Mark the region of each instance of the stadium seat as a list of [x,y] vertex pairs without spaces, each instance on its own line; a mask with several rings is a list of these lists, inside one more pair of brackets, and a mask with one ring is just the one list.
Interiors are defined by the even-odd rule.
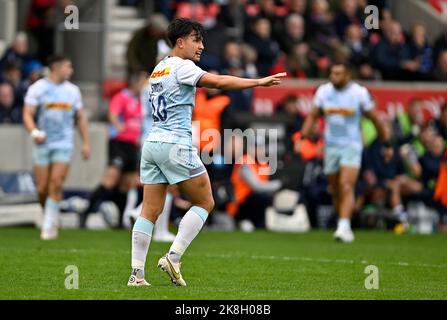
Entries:
[[112,79],[108,79],[104,81],[103,81],[102,85],[103,97],[105,99],[110,100],[113,95],[127,86],[127,82],[123,80]]

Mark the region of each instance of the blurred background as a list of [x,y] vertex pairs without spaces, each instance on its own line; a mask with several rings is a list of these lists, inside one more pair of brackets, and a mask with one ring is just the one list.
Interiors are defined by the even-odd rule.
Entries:
[[[90,193],[98,184],[107,165],[107,141],[111,138],[107,118],[111,98],[127,85],[128,76],[139,71],[151,72],[158,61],[169,54],[170,48],[165,36],[168,24],[174,17],[188,17],[201,22],[207,30],[200,67],[211,72],[254,78],[287,71],[288,77],[281,87],[226,92],[198,89],[194,117],[203,129],[273,129],[274,135],[256,142],[260,149],[273,138],[278,141],[274,151],[278,158],[278,171],[267,179],[276,183],[265,188],[250,187],[250,199],[240,204],[248,214],[234,211],[231,206],[240,187],[234,167],[221,161],[227,144],[213,154],[213,162],[207,166],[213,186],[217,213],[207,227],[224,230],[264,228],[279,231],[300,232],[315,228],[331,228],[336,221],[322,168],[322,121],[299,154],[294,151],[294,143],[299,137],[298,132],[311,105],[313,94],[318,85],[327,80],[332,62],[346,62],[353,66],[353,77],[370,90],[384,121],[388,121],[392,130],[397,157],[387,161],[382,160],[374,127],[367,120],[362,120],[365,147],[363,164],[356,192],[356,212],[353,223],[355,227],[392,230],[394,222],[390,213],[390,182],[405,181],[399,193],[409,214],[413,233],[445,232],[447,223],[447,199],[434,199],[435,188],[445,182],[438,180],[444,158],[447,134],[447,0],[209,0],[199,1],[163,0],[0,0],[0,225],[39,224],[41,210],[37,203],[31,168],[31,140],[23,127],[21,117],[24,95],[31,84],[47,73],[46,60],[52,53],[65,53],[72,58],[74,69],[73,82],[80,87],[90,123],[92,158],[84,163],[77,151],[65,187],[65,211],[63,227],[78,227],[78,213],[84,209]],[[369,5],[377,6],[379,14],[379,29],[366,29],[365,7]],[[181,194],[176,193],[170,220],[175,225],[187,206]],[[73,11],[64,12],[68,5],[75,5],[79,12],[79,29],[67,28],[66,20]],[[93,215],[89,227],[100,228],[110,226],[98,215]],[[198,142],[200,149],[207,146]]]

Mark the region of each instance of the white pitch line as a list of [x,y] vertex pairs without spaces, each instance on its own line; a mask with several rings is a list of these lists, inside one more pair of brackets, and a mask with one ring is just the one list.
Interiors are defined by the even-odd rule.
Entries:
[[[205,254],[206,257],[213,258],[222,258],[226,259],[231,258],[239,258],[244,257],[256,260],[272,260],[295,261],[315,262],[324,263],[349,264],[360,264],[387,265],[391,265],[405,267],[419,267],[432,268],[447,269],[447,265],[420,264],[411,264],[407,262],[375,262],[363,260],[359,261],[341,259],[337,259],[333,260],[325,258],[298,257],[282,256],[266,256],[256,255],[232,254]],[[190,254],[195,256],[197,254]],[[201,253],[200,256],[204,256]]]
[[[247,255],[242,253],[224,254],[204,254],[186,253],[186,255],[197,256],[205,256],[211,258],[220,258],[224,259],[239,258],[249,258],[255,260],[272,260],[295,261],[315,262],[322,263],[350,264],[377,265],[391,265],[403,267],[417,267],[432,268],[447,269],[447,265],[438,265],[422,263],[423,264],[411,264],[407,262],[377,262],[362,260],[359,261],[342,259],[337,259],[333,260],[325,258],[298,257],[282,256],[277,256]],[[46,249],[49,251],[55,253],[82,253],[94,251],[96,249]],[[153,250],[155,251],[150,250],[149,254],[162,255],[164,252]],[[129,250],[125,250],[127,254],[131,252]]]

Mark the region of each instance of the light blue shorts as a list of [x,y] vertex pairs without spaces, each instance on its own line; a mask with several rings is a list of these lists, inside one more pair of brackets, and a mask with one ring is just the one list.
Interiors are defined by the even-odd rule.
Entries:
[[36,146],[36,144],[33,148],[33,161],[34,165],[41,166],[46,166],[52,163],[58,162],[61,163],[70,163],[72,159],[73,155],[73,149],[50,149],[44,146]]
[[336,173],[340,168],[342,166],[353,167],[360,168],[361,165],[362,151],[357,148],[352,147],[348,146],[325,146],[324,155],[324,174],[328,175]]
[[187,180],[207,172],[197,152],[196,148],[184,145],[153,141],[145,141],[142,150],[140,170],[140,179],[142,184],[159,184],[163,183],[174,184]]

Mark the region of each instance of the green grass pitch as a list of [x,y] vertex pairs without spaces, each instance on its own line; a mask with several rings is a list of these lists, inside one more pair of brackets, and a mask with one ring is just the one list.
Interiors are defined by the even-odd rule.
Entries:
[[[62,230],[60,240],[49,242],[39,241],[39,231],[33,228],[2,228],[0,232],[0,299],[237,299],[447,299],[447,236],[440,234],[427,236],[417,235],[396,236],[390,232],[370,231],[357,231],[355,244],[334,243],[330,231],[315,231],[303,234],[280,234],[261,231],[253,233],[203,231],[192,244],[183,258],[182,273],[189,287],[176,287],[169,282],[167,275],[159,271],[156,266],[159,257],[166,252],[170,244],[152,242],[146,266],[146,278],[153,286],[133,288],[126,287],[130,269],[130,246],[131,240],[129,231],[92,231]],[[365,285],[365,267],[374,264],[378,269],[379,289],[366,290]],[[65,268],[69,265],[76,265],[79,271],[79,289],[69,290],[65,288],[66,277]]]

